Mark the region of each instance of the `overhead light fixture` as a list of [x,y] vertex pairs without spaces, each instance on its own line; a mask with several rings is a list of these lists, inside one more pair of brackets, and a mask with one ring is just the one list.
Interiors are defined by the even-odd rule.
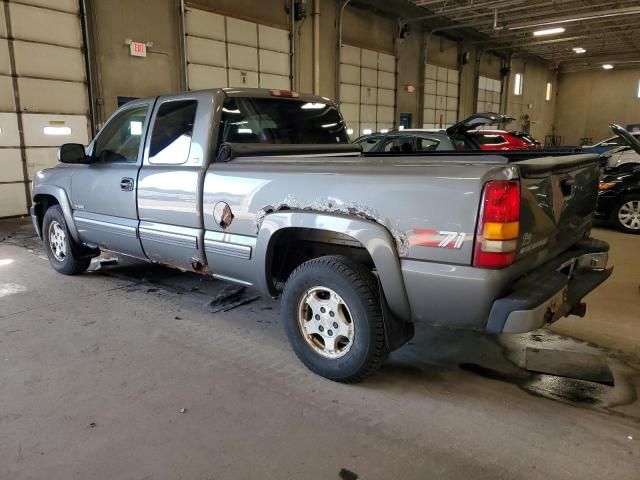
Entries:
[[557,34],[565,32],[565,28],[561,27],[554,27],[556,28],[552,28],[534,31],[533,34],[535,36],[543,36]]
[[582,54],[586,52],[586,49],[585,49],[581,47],[574,47],[572,50],[577,54]]
[[606,70],[610,70],[614,68],[613,65],[609,64],[604,64],[603,63],[602,68]]

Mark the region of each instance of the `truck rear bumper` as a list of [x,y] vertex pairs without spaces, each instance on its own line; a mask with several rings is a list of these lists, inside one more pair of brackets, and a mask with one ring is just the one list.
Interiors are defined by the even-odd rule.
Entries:
[[573,248],[514,283],[511,294],[494,301],[487,323],[487,331],[494,333],[518,333],[534,330],[572,313],[586,295],[607,279],[611,275],[613,268],[607,268],[609,245],[605,242],[593,239],[587,239],[580,242]]

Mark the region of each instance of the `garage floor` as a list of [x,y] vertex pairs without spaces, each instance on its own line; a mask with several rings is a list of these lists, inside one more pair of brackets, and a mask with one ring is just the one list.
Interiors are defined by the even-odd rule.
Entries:
[[640,468],[640,405],[637,399],[640,377],[640,239],[601,229],[595,235],[611,242],[616,271],[608,283],[591,296],[586,319],[562,319],[552,329],[498,339],[483,335],[419,326],[416,338],[388,361],[380,372],[362,385],[346,386],[327,381],[306,371],[291,354],[278,321],[278,303],[258,299],[221,282],[168,269],[122,260],[95,264],[93,272],[69,279],[53,272],[27,221],[0,221],[0,479],[146,479],[305,478],[342,479],[439,478],[545,479],[594,478],[637,479]]

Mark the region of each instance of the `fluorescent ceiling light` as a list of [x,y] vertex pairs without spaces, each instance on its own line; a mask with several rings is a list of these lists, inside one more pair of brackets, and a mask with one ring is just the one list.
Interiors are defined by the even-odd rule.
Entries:
[[581,54],[586,52],[586,49],[585,49],[581,47],[574,47],[572,50],[577,54]]
[[389,129],[382,129],[381,128],[380,133],[388,133]]
[[561,27],[554,27],[556,28],[552,28],[534,31],[533,34],[535,36],[543,36],[548,35],[557,34],[565,32],[565,28]]
[[71,128],[69,127],[46,126],[45,126],[43,129],[43,133],[46,135],[57,135],[55,136],[62,135],[70,135],[71,133]]
[[372,133],[372,129],[368,128],[363,129],[362,131],[364,135],[368,135]]
[[604,64],[603,63],[602,68],[606,70],[610,70],[613,69],[613,65],[609,64]]
[[251,128],[238,128],[237,131],[237,133],[244,134],[252,134],[253,132]]
[[347,134],[349,135],[353,135],[354,132],[352,128],[348,128],[347,130]]

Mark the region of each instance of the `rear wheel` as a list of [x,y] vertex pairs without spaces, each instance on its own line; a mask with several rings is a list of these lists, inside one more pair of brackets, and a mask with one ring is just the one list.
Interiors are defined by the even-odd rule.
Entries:
[[612,220],[616,227],[623,232],[635,234],[640,234],[640,194],[634,194],[636,195],[627,196],[617,205],[612,214]]
[[299,266],[290,276],[284,288],[282,313],[284,327],[291,345],[298,358],[312,371],[331,380],[347,383],[360,381],[378,369],[387,355],[382,314],[380,305],[376,279],[371,271],[344,256],[325,256],[308,261]]
[[43,221],[43,237],[47,254],[50,262],[54,269],[60,273],[67,275],[75,275],[85,271],[89,266],[91,259],[90,257],[80,257],[79,253],[82,249],[81,245],[77,245],[69,233],[65,219],[61,209],[58,205],[54,205],[46,211]]

